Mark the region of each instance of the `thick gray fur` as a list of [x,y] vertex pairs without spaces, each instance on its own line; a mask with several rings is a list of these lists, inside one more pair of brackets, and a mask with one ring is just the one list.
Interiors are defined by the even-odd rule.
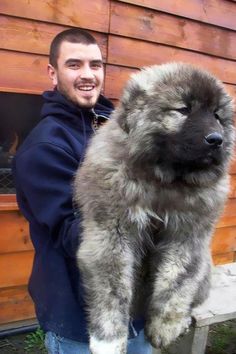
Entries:
[[[146,318],[145,334],[154,347],[167,346],[188,329],[191,322],[191,309],[207,297],[210,283],[211,256],[209,247],[215,224],[223,208],[229,186],[228,167],[233,148],[234,134],[232,101],[220,81],[204,70],[183,63],[171,63],[145,68],[131,77],[124,91],[120,104],[114,112],[110,121],[98,131],[91,142],[84,161],[75,178],[75,200],[83,214],[83,230],[82,241],[78,251],[78,263],[85,285],[91,353],[96,354],[125,354],[129,320],[138,313]],[[222,136],[224,142],[215,146],[206,143],[206,136],[216,132]]]

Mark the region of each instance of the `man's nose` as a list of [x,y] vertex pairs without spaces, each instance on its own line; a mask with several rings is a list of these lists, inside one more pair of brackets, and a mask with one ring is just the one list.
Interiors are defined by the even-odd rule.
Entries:
[[80,75],[81,79],[86,79],[90,78],[89,79],[94,77],[93,72],[89,65],[85,65],[81,68],[80,72]]

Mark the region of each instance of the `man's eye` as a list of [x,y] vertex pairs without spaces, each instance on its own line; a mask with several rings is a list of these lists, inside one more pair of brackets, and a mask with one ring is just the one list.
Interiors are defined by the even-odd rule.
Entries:
[[72,63],[68,65],[70,67],[68,68],[74,69],[78,69],[79,67],[79,65],[75,63]]
[[91,68],[97,69],[102,68],[103,65],[100,63],[96,63],[91,65],[93,67]]

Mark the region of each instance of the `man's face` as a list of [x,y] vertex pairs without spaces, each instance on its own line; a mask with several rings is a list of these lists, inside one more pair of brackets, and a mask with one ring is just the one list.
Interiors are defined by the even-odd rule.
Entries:
[[88,45],[80,43],[72,43],[65,41],[61,43],[56,68],[49,64],[48,67],[48,72],[50,77],[60,93],[61,93],[75,104],[83,108],[92,108],[96,103],[101,92],[104,79],[104,71],[101,52],[99,48],[96,44],[90,44]]

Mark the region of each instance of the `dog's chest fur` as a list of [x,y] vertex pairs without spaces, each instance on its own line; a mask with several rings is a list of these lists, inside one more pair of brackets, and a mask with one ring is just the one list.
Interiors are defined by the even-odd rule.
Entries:
[[[171,184],[153,183],[153,186],[151,183],[145,182],[146,186],[137,184],[136,191],[133,184],[130,194],[127,187],[126,194],[126,200],[128,199],[130,203],[128,210],[129,219],[137,224],[140,229],[142,229],[149,225],[150,222],[163,227],[168,228],[171,224],[175,223],[175,219],[178,219],[178,226],[181,221],[186,224],[190,222],[191,215],[195,214],[195,221],[198,214],[200,219],[205,212],[209,213],[212,209],[212,207],[219,198],[214,188],[211,187],[202,189],[195,186],[189,186],[181,182]],[[138,191],[142,189],[142,194]]]

